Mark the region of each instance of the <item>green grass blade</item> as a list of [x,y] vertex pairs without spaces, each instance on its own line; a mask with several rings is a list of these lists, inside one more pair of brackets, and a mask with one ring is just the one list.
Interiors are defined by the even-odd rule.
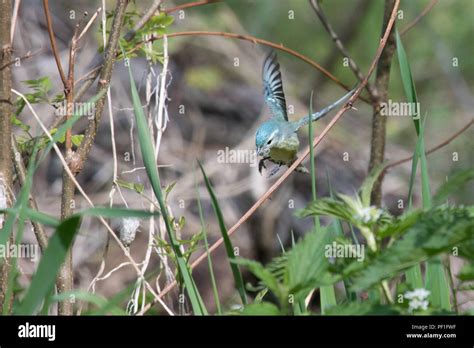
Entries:
[[[35,169],[35,160],[39,147],[39,143],[35,142],[34,148],[32,154],[32,159],[29,163],[25,180],[25,181],[13,210],[17,213],[8,215],[6,226],[2,229],[0,245],[5,245],[13,230],[13,224],[17,217],[18,218],[16,241],[15,242],[18,248],[23,238],[25,215],[25,210],[28,206],[29,196],[33,180],[33,176]],[[15,256],[12,260],[11,270],[7,280],[8,283],[4,298],[9,299],[13,293],[14,281],[17,271],[17,259]],[[7,314],[10,306],[3,306],[3,315]],[[0,263],[3,262],[3,257]]]
[[427,119],[426,115],[424,119],[420,124],[420,133],[419,138],[421,139],[420,144],[419,152],[420,158],[421,180],[422,186],[422,195],[423,205],[424,209],[429,209],[432,207],[432,203],[430,185],[429,177],[428,173],[424,142],[425,127],[425,123]]
[[365,206],[370,206],[370,197],[374,186],[377,180],[380,176],[384,170],[387,164],[385,162],[378,165],[374,168],[371,171],[361,186],[360,191],[360,195],[362,203]]
[[[407,100],[416,103],[418,102],[414,83],[412,77],[411,71],[406,53],[403,46],[398,30],[396,32],[397,53],[401,78]],[[408,197],[408,209],[411,209],[413,192],[421,146],[421,139],[418,138],[412,161],[411,173],[409,182]],[[420,264],[418,264],[409,269],[405,274],[408,284],[413,288],[423,288],[423,281]],[[419,119],[414,119],[415,129],[418,136],[419,130],[420,124]]]
[[[417,103],[417,96],[415,87],[407,55],[402,43],[398,30],[396,30],[396,35],[397,53],[399,64],[400,72],[405,93],[408,101],[412,103]],[[418,117],[413,118],[414,123],[417,134],[419,134],[420,130],[420,116],[422,115],[417,115]]]
[[108,218],[122,218],[127,217],[131,218],[144,219],[159,215],[160,213],[156,211],[152,212],[148,211],[122,208],[95,207],[93,208],[89,208],[78,212],[74,215],[83,216],[103,217]]
[[[333,285],[328,285],[320,287],[320,292],[321,314],[325,314],[328,308],[337,304]],[[309,122],[308,127],[309,136],[310,156],[310,172],[311,176],[312,196],[313,201],[316,201],[317,197],[316,186],[316,173],[314,155],[314,149],[312,145],[313,139],[313,126],[312,122]],[[314,216],[314,227],[316,233],[324,233],[321,229],[320,221],[318,216]],[[310,105],[310,115],[314,114],[313,113],[313,105],[312,107],[313,92],[311,92]],[[329,228],[325,233],[330,233]]]
[[[445,273],[444,268],[438,257],[433,261],[428,261],[426,269],[426,288],[432,292],[430,298],[433,304],[447,310],[451,309],[449,294],[450,294],[450,286]],[[427,209],[431,208],[432,203],[424,142],[426,115],[421,123],[419,114],[414,119],[415,129],[418,135],[417,145],[412,166],[412,172],[410,182],[409,200],[411,206],[411,196],[413,181],[416,171],[417,159],[420,158],[423,207]],[[408,59],[399,34],[397,30],[396,34],[397,50],[401,76],[407,99],[409,102],[418,104],[416,90]],[[423,282],[417,277],[421,275],[421,271],[415,270],[407,276],[407,279],[413,281],[414,284],[419,284]]]
[[206,315],[207,311],[194,281],[187,263],[183,256],[175,237],[173,228],[170,223],[169,216],[164,200],[161,185],[154,155],[154,148],[149,131],[147,122],[143,111],[138,93],[132,74],[131,66],[129,64],[129,75],[134,112],[137,126],[138,136],[139,142],[144,164],[155,195],[158,201],[172,249],[175,255],[178,267],[178,271],[182,278],[193,309],[195,315]]
[[[344,237],[344,232],[341,220],[337,218],[333,218],[333,224],[332,224],[334,231],[334,235],[337,237]],[[330,197],[334,200],[334,194],[328,170],[326,170],[326,176],[329,193]],[[347,299],[348,295],[347,292],[349,288],[349,284],[345,279],[344,281],[344,285],[343,300]],[[349,294],[351,298],[357,298],[357,294],[356,293],[353,293]]]
[[225,225],[223,216],[219,205],[213,189],[201,163],[198,161],[199,166],[202,172],[204,178],[205,184],[209,193],[214,211],[217,218],[220,230],[223,238],[226,251],[234,279],[236,287],[241,298],[243,304],[247,306],[247,298],[244,285],[243,279],[238,265],[234,262],[236,258],[234,252],[232,244],[227,232],[227,229]]
[[63,262],[77,232],[80,224],[80,218],[77,216],[72,216],[61,223],[57,228],[55,232],[48,242],[48,245],[42,257],[37,270],[32,280],[27,293],[24,299],[19,306],[15,314],[24,315],[31,315],[35,313],[41,303],[50,292],[55,283],[56,277],[60,267]]
[[207,236],[207,231],[204,218],[199,191],[196,184],[196,189],[197,201],[200,219],[201,224],[201,228],[203,232],[205,247],[207,255],[209,271],[210,275],[214,298],[216,306],[217,313],[222,316],[222,311],[219,297],[213,268],[212,259],[211,255],[209,251],[209,246]]

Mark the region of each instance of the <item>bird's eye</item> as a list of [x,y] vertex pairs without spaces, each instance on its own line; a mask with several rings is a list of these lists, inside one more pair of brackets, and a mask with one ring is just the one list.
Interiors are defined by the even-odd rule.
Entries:
[[272,140],[271,138],[267,143],[267,145],[271,144]]

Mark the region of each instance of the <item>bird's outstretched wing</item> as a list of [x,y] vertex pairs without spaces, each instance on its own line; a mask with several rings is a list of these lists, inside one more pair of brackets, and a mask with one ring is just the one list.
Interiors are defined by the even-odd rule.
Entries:
[[288,121],[287,111],[285,98],[281,76],[280,68],[275,51],[271,51],[266,58],[263,65],[263,71],[262,76],[263,80],[264,94],[265,101],[271,110],[272,117],[284,121]]

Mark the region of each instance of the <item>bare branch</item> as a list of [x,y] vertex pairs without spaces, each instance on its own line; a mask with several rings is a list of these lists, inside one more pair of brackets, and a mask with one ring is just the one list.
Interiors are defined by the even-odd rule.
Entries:
[[401,36],[403,35],[415,26],[428,12],[430,12],[433,7],[437,4],[438,0],[431,0],[430,2],[414,20],[401,30],[400,34]]
[[[320,0],[310,0],[310,3],[313,9],[316,13],[324,27],[331,37],[337,47],[344,57],[348,59],[350,69],[351,69],[359,80],[359,81],[363,81],[364,77],[357,64],[350,56],[347,50],[337,34],[332,27],[330,23],[320,5]],[[372,85],[368,81],[366,88],[372,100],[375,100],[376,92]]]
[[[459,130],[448,138],[425,152],[425,155],[428,155],[442,148],[450,143],[458,137],[465,131],[474,123],[474,119],[471,119],[470,121]],[[385,167],[384,171],[387,171],[392,168],[401,164],[411,161],[413,159],[413,155],[408,157],[392,162]]]
[[[309,64],[347,91],[348,91],[352,88],[344,84],[336,77],[316,62],[296,51],[286,47],[281,44],[277,44],[267,40],[257,38],[249,35],[245,35],[226,32],[200,31],[187,31],[185,32],[181,32],[166,34],[167,38],[186,36],[219,36],[242,40],[271,47],[275,49],[283,51]],[[154,41],[163,39],[162,35],[157,36],[155,35],[149,39],[141,42],[127,53],[132,53],[136,51],[145,43],[149,41]],[[365,98],[359,96],[359,99],[371,105],[371,102]]]
[[49,0],[43,0],[43,4],[47,25],[48,34],[49,36],[53,54],[54,56],[59,73],[64,86],[68,85],[67,84],[67,81],[66,76],[62,67],[62,66],[57,48],[55,38],[54,31],[52,26],[52,22],[49,9]]

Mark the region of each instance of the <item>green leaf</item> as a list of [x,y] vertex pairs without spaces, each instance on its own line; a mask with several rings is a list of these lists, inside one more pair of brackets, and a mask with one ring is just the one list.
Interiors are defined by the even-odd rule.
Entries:
[[305,217],[317,215],[324,215],[342,219],[348,221],[353,221],[353,211],[344,202],[330,198],[323,198],[316,201],[310,203],[303,209],[297,211],[295,215],[299,217]]
[[221,234],[223,238],[226,251],[229,262],[233,275],[236,287],[238,291],[241,298],[243,304],[246,305],[247,301],[243,279],[238,265],[232,262],[235,258],[233,247],[227,232],[227,229],[225,225],[223,216],[216,197],[214,191],[201,163],[198,161],[201,170],[203,175],[206,187],[209,193],[214,211],[217,218]]
[[24,132],[28,132],[30,130],[30,126],[27,125],[22,122],[22,121],[17,118],[15,114],[12,114],[11,117],[11,123],[16,126],[20,127]]
[[77,147],[79,147],[83,141],[84,135],[80,134],[76,135],[72,135],[71,140],[73,144]]
[[274,316],[279,315],[281,315],[281,313],[277,306],[271,303],[267,302],[262,302],[260,303],[256,303],[250,304],[244,307],[244,309],[239,314],[251,316],[268,315]]
[[380,176],[384,170],[388,163],[382,163],[377,166],[373,168],[361,186],[360,190],[360,194],[361,200],[363,206],[367,207],[371,205],[371,200],[370,200],[373,187],[377,180]]
[[373,304],[368,302],[359,303],[361,302],[347,302],[335,307],[330,308],[327,314],[330,315],[356,316],[359,315],[396,315],[401,313],[393,306]]
[[[397,53],[402,82],[408,102],[417,103],[418,101],[415,87],[408,59],[399,34],[398,30],[396,30],[396,35]],[[413,119],[415,126],[417,134],[421,133],[420,132],[420,119],[418,118],[422,115],[417,115],[418,117]]]
[[307,233],[302,241],[296,244],[294,248],[289,253],[285,276],[286,283],[289,289],[289,294],[293,294],[297,298],[303,298],[315,287],[314,284],[319,282],[323,273],[327,270],[329,263],[325,255],[325,249],[332,241],[332,236],[328,233],[327,228],[322,228],[320,234],[313,231]]
[[120,179],[116,179],[116,184],[120,187],[132,190],[140,194],[143,193],[144,189],[144,185],[139,183],[128,182]]
[[470,263],[472,264],[467,264],[463,266],[461,270],[457,276],[461,281],[473,281],[474,279],[474,264]]
[[127,217],[145,219],[150,217],[159,215],[160,213],[156,211],[151,212],[149,211],[129,209],[127,208],[119,208],[97,207],[89,208],[78,212],[73,215],[82,216],[89,216],[111,218],[122,218]]
[[[425,208],[430,208],[427,206],[430,202],[429,191],[429,185],[426,164],[425,150],[424,145],[424,136],[423,123],[420,121],[421,117],[420,113],[413,118],[415,128],[418,138],[413,156],[408,195],[409,208],[412,204],[412,197],[418,162],[419,157],[422,156],[422,187],[423,201]],[[396,36],[397,52],[399,63],[400,72],[407,100],[409,102],[418,104],[416,90],[408,59],[399,34],[398,30],[396,30]],[[414,265],[414,268],[408,270],[406,275],[407,279],[413,287],[421,287],[423,282],[420,265]]]
[[77,232],[80,224],[80,217],[76,216],[72,216],[62,222],[57,228],[55,232],[48,242],[48,245],[42,257],[37,270],[33,277],[27,293],[15,313],[21,315],[31,315],[35,313],[42,302],[52,289],[55,283],[56,277],[60,267],[63,262]]
[[286,295],[274,274],[270,270],[266,268],[259,262],[247,259],[239,258],[232,261],[234,262],[248,268],[250,272],[262,282],[266,288],[273,292],[273,293],[280,301],[285,300]]
[[208,265],[211,281],[216,308],[218,314],[221,315],[222,311],[219,296],[213,267],[211,254],[209,250],[209,245],[207,237],[207,231],[205,223],[203,210],[202,208],[201,201],[198,188],[196,182],[195,183],[196,193],[197,197],[197,201],[201,227],[207,255]]
[[[308,127],[308,135],[310,143],[310,171],[311,177],[312,197],[313,201],[317,201],[316,182],[316,174],[314,154],[314,149],[312,145],[313,139],[313,126],[312,122],[309,122]],[[322,286],[320,289],[320,293],[321,313],[324,314],[329,307],[336,305],[335,291],[332,285]],[[319,217],[316,215],[314,218],[314,228],[316,233],[322,233]],[[310,100],[310,115],[314,114],[313,113],[313,108],[312,104],[313,96],[313,92],[312,90]],[[299,304],[299,306],[304,308],[304,300],[302,299]],[[326,233],[330,233],[330,231],[326,229]]]
[[470,181],[474,179],[474,171],[473,167],[468,169],[459,171],[451,175],[447,181],[439,188],[433,199],[435,205],[443,203],[447,199],[451,193],[462,189],[465,184]]
[[453,247],[459,247],[474,238],[474,219],[465,208],[445,208],[437,208],[422,214],[416,222],[401,239],[394,242],[392,246],[385,249],[363,268],[359,273],[354,276],[352,289],[356,290],[364,290],[385,279],[393,277],[412,266],[449,250]]

